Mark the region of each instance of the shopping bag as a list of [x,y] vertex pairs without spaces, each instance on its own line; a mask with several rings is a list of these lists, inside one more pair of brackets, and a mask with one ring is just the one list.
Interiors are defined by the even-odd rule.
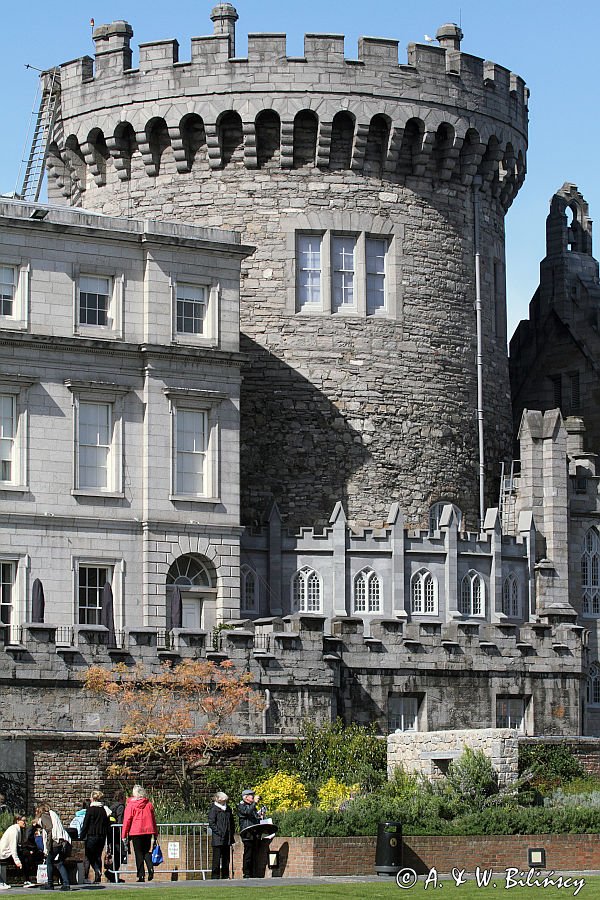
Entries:
[[47,884],[48,880],[47,867],[45,863],[38,865],[37,869],[36,880],[37,884]]
[[160,846],[157,842],[152,850],[152,854],[151,856],[153,865],[157,866],[161,864],[164,859]]

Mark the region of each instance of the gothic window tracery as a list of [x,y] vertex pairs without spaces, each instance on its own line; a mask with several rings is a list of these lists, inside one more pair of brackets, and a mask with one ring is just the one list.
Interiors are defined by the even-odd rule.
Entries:
[[322,609],[322,585],[320,576],[316,571],[307,566],[297,571],[292,580],[292,607],[294,611],[313,613],[319,613]]
[[437,615],[438,611],[438,597],[437,582],[429,570],[425,569],[421,569],[411,577],[411,613],[416,614]]
[[584,546],[581,558],[582,604],[583,615],[600,616],[600,537],[596,528],[592,527],[587,532],[584,539]]
[[357,574],[354,579],[353,602],[353,611],[356,613],[377,613],[381,612],[381,598],[382,594],[380,578],[372,569],[366,568]]
[[520,609],[519,586],[518,579],[514,573],[510,573],[504,580],[503,586],[502,603],[502,610],[505,615],[512,618],[516,618],[520,616]]
[[462,579],[459,600],[459,612],[464,615],[469,616],[484,616],[485,592],[484,582],[481,575],[474,570],[470,570]]

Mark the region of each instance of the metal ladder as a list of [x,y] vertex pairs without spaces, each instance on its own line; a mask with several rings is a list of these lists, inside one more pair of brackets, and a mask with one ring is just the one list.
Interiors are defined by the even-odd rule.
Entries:
[[[60,73],[58,69],[53,69],[42,74],[36,98],[36,104],[39,96],[39,105],[33,133],[32,141],[21,188],[17,188],[16,194],[20,199],[35,202],[39,199],[46,163],[49,145],[52,138],[53,130],[60,101]],[[32,122],[35,114],[35,102],[31,118]],[[18,183],[21,177],[22,166],[18,178]]]

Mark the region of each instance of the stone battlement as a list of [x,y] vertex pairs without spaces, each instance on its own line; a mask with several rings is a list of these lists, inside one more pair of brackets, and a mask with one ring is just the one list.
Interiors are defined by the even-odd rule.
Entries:
[[94,30],[96,53],[60,66],[61,114],[48,162],[48,173],[65,195],[73,197],[73,180],[84,191],[88,174],[100,187],[106,182],[111,160],[121,181],[131,179],[131,156],[139,149],[147,176],[154,177],[164,169],[163,151],[171,145],[178,174],[188,173],[203,155],[199,150],[203,144],[209,169],[220,169],[232,164],[228,143],[239,124],[244,166],[254,170],[273,157],[277,143],[280,169],[295,169],[311,161],[323,170],[345,168],[393,182],[423,175],[468,186],[478,175],[507,210],[524,179],[529,95],[523,79],[499,65],[459,51],[462,32],[455,26],[445,25],[438,31],[439,46],[409,43],[407,64],[398,63],[398,41],[364,36],[359,40],[357,60],[344,58],[344,35],[305,34],[304,57],[287,57],[285,34],[249,34],[247,58],[235,57],[235,10],[231,7],[227,22],[215,21],[215,34],[191,39],[191,60],[180,63],[177,40],[162,40],[139,45],[139,68],[132,68],[132,26],[120,20]]

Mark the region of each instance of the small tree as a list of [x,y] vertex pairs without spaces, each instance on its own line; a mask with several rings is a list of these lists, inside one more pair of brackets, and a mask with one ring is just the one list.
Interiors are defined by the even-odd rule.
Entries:
[[120,711],[123,724],[118,739],[104,744],[105,749],[114,751],[115,762],[108,767],[107,774],[116,778],[132,776],[131,763],[160,762],[176,784],[185,805],[191,800],[191,774],[197,766],[205,764],[240,741],[225,730],[226,723],[244,702],[258,702],[250,686],[252,675],[236,669],[231,661],[226,660],[219,664],[199,659],[189,659],[174,665],[163,663],[158,672],[148,672],[141,663],[131,668],[122,663],[109,668],[93,665],[85,672],[84,689],[94,695],[116,704]]

